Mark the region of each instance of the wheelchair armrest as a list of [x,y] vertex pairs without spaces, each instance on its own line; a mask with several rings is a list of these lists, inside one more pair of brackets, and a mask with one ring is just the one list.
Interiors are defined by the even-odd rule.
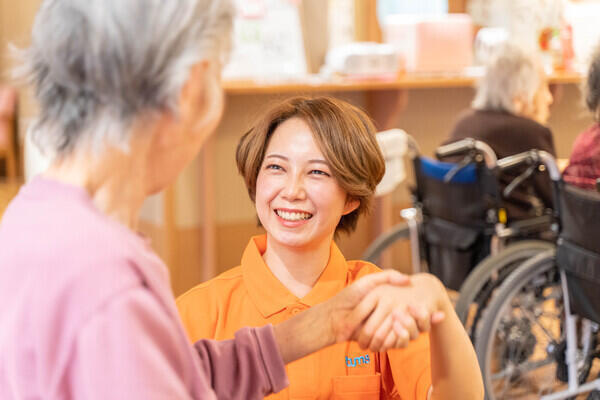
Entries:
[[531,218],[523,220],[517,221],[511,223],[499,233],[499,236],[504,238],[509,237],[550,231],[554,222],[553,216],[548,214]]

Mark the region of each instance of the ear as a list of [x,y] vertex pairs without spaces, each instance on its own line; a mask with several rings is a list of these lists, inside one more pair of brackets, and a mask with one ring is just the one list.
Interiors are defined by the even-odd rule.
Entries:
[[181,90],[179,98],[179,119],[183,124],[184,131],[187,135],[191,134],[202,143],[215,130],[221,117],[224,104],[224,98],[223,91],[220,85],[219,74],[216,65],[208,60],[202,60],[190,68],[188,78]]
[[512,101],[515,114],[521,115],[522,114],[526,111],[526,105],[522,98],[519,96],[515,96]]
[[196,113],[196,114],[206,106],[206,83],[210,70],[210,66],[208,60],[202,60],[190,68],[188,77],[181,90],[179,97],[179,111],[183,120],[191,113]]
[[351,198],[349,197],[346,201],[343,211],[342,215],[346,215],[349,214],[358,208],[360,204],[360,200],[359,200],[355,198]]
[[162,113],[159,123],[158,135],[156,139],[159,144],[164,147],[170,147],[174,144],[189,143],[190,134],[197,131],[196,126],[199,120],[203,119],[207,105],[206,87],[207,75],[210,69],[210,63],[203,60],[192,66],[189,70],[187,78],[181,87],[177,101],[177,110],[175,113],[167,112]]

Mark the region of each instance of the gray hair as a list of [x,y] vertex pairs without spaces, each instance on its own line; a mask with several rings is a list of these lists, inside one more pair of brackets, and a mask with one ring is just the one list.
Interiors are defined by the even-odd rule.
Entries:
[[484,76],[479,80],[475,97],[472,103],[473,108],[481,110],[487,110],[504,111],[512,113],[516,113],[513,100],[520,97],[528,105],[532,104],[540,82],[539,64],[535,58],[530,56],[517,46],[512,44],[505,44],[493,55],[485,70]]
[[600,121],[600,44],[598,44],[591,55],[589,66],[588,64],[587,78],[584,85],[584,97],[587,108],[594,114],[594,118],[598,121]]
[[108,144],[116,146],[127,152],[131,124],[139,117],[166,110],[177,112],[178,95],[189,74],[190,67],[203,59],[222,63],[229,51],[233,9],[229,0],[45,0],[36,16],[32,34],[32,46],[25,52],[27,77],[33,85],[40,108],[39,115],[32,127],[32,139],[42,151],[52,157],[66,155],[83,143],[97,150]]

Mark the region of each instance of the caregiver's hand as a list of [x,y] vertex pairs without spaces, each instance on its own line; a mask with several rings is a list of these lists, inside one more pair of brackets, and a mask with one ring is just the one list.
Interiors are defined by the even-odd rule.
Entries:
[[428,274],[418,274],[411,276],[409,284],[403,286],[383,284],[372,289],[363,299],[350,316],[364,321],[359,331],[355,333],[353,339],[357,341],[362,348],[368,348],[374,351],[384,351],[391,348],[404,347],[412,340],[416,339],[420,333],[429,331],[432,323],[437,323],[443,321],[445,315],[447,295],[443,286],[436,283],[436,278]]
[[[390,287],[402,287],[410,284],[410,277],[393,270],[389,270],[368,275],[358,280],[327,301],[311,308],[295,317],[288,320],[274,327],[275,335],[283,360],[287,363],[330,345],[361,337],[373,336],[375,332],[363,332],[364,324],[373,313],[381,314],[377,309],[383,305],[377,302],[363,303],[364,299],[374,290],[383,285]],[[385,333],[386,337],[401,326],[404,327],[402,322],[395,318],[393,323],[389,324]],[[390,340],[392,347],[400,347],[408,341]],[[392,319],[393,308],[386,307],[384,313]],[[407,314],[407,324],[417,324],[413,317]],[[375,341],[377,348],[372,350],[380,351],[384,346]],[[378,329],[377,334],[383,335]]]

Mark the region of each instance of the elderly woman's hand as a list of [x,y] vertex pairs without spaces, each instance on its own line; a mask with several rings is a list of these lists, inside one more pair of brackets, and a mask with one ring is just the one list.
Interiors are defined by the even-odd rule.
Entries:
[[369,312],[359,331],[354,334],[353,339],[357,341],[362,348],[368,348],[374,351],[384,351],[392,348],[406,346],[410,340],[416,339],[420,333],[429,331],[432,323],[443,321],[445,315],[444,311],[450,303],[443,286],[436,278],[428,274],[419,274],[411,277],[410,284],[402,286],[383,284],[370,291],[356,308],[356,313],[362,315]]
[[[393,270],[389,270],[365,276],[343,290],[331,299],[308,310],[274,327],[275,335],[284,362],[288,363],[329,345],[350,340],[359,340],[364,347],[374,351],[383,351],[393,348],[405,347],[411,339],[416,338],[418,333],[429,329],[430,321],[441,317],[417,301],[416,291],[422,289],[413,287],[411,283],[412,278]],[[411,296],[414,301],[408,301]],[[413,307],[403,307],[409,304]]]
[[[410,281],[409,277],[396,271],[390,270],[368,275],[360,279],[342,291],[323,305],[328,307],[329,323],[331,328],[332,340],[337,343],[357,338],[359,334],[372,336],[375,332],[370,332],[370,335],[363,331],[363,324],[372,314],[376,313],[377,315],[384,314],[392,317],[391,312],[394,310],[388,309],[386,313],[383,309],[379,308],[377,303],[372,301],[366,302],[365,299],[372,299],[371,293],[378,290],[383,286],[394,287],[410,285]],[[388,331],[393,330],[390,325]]]

